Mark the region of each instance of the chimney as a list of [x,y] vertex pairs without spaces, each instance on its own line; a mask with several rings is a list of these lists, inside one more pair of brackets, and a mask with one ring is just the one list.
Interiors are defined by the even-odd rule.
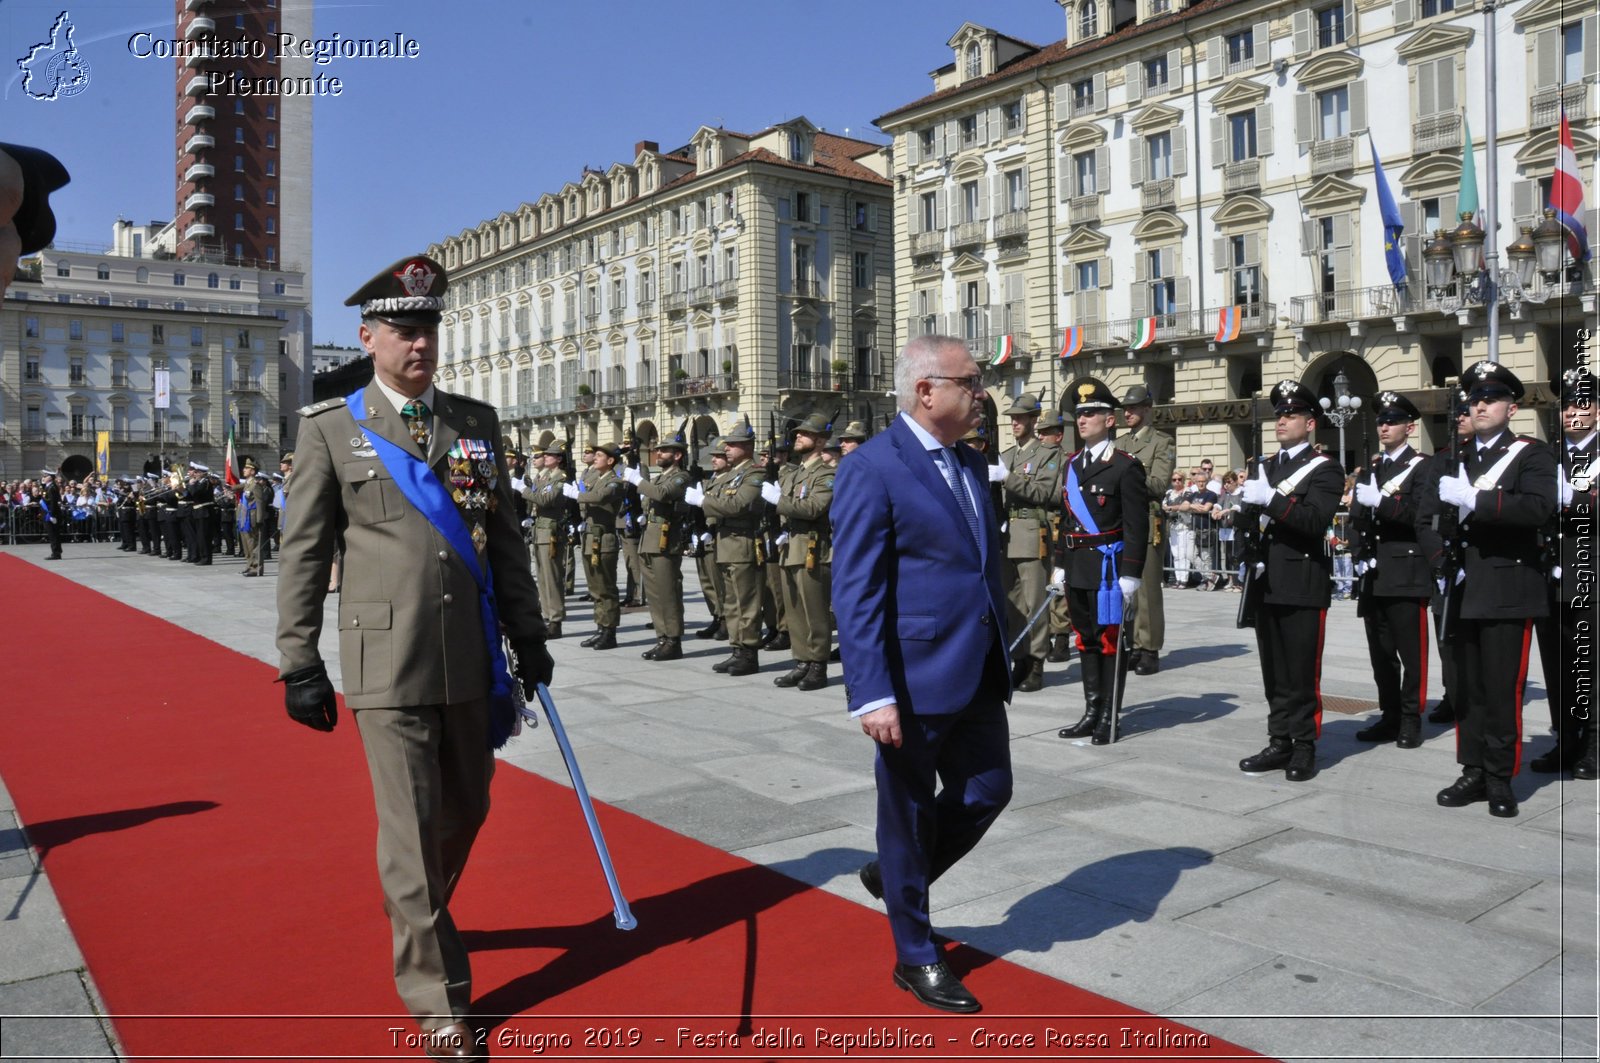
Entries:
[[646,140],[635,143],[634,157],[637,158],[640,153],[647,151],[654,153],[659,153],[659,146],[658,142]]

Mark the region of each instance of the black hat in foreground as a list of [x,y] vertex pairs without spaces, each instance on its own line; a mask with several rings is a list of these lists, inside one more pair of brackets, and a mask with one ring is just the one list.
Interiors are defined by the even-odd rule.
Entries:
[[1399,424],[1419,420],[1420,413],[1413,403],[1404,396],[1392,391],[1383,391],[1374,399],[1374,412],[1377,422],[1381,424]]
[[1513,373],[1502,364],[1485,359],[1474,364],[1462,374],[1461,385],[1473,402],[1483,399],[1519,402],[1525,395],[1524,385]]
[[345,300],[345,306],[359,306],[362,318],[375,317],[393,324],[407,326],[436,325],[441,321],[448,278],[443,266],[427,256],[417,255],[400,260],[381,271]]
[[1274,386],[1271,392],[1274,414],[1281,416],[1289,414],[1303,414],[1316,415],[1320,410],[1315,394],[1302,383],[1292,380],[1283,380]]
[[57,222],[48,201],[49,194],[70,182],[68,170],[52,155],[40,149],[0,142],[0,150],[14,159],[23,173],[23,192],[21,202],[12,220],[21,240],[20,252],[25,255],[40,251],[54,239]]

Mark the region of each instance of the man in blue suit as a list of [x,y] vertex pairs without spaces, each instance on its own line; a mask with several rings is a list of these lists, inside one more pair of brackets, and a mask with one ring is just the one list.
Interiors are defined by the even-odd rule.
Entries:
[[985,395],[978,368],[962,340],[927,335],[913,340],[897,359],[895,377],[900,413],[888,429],[866,442],[839,466],[831,514],[834,542],[833,593],[849,710],[877,745],[878,857],[859,873],[868,892],[885,901],[896,952],[893,982],[934,1009],[975,1012],[981,1005],[944,963],[932,940],[927,887],[976,845],[1010,799],[1012,788],[1006,709],[1012,691],[1005,632],[1006,603],[1000,580],[1002,550],[987,488],[984,458],[959,440],[980,423]]

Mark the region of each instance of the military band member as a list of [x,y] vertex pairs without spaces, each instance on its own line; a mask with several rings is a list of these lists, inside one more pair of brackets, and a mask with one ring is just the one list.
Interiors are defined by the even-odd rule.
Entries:
[[[1006,495],[1007,542],[1003,567],[1003,581],[1009,605],[1008,630],[1020,633],[1046,598],[1051,552],[1049,538],[1050,519],[1059,503],[1059,451],[1044,444],[1034,432],[1042,408],[1038,396],[1023,392],[1004,413],[1011,418],[1014,446],[1002,454],[1000,465],[990,466],[990,476],[1003,482]],[[1042,617],[1031,629],[1013,656],[1013,682],[1017,690],[1028,692],[1042,690],[1044,660],[1049,651],[1049,627]]]
[[[1165,515],[1160,505],[1175,467],[1176,447],[1172,436],[1153,427],[1153,397],[1144,385],[1133,385],[1122,397],[1122,417],[1127,429],[1116,438],[1118,447],[1139,460],[1146,473],[1147,493],[1150,503],[1148,558],[1154,558],[1158,569],[1164,547]],[[1156,571],[1152,578],[1143,578],[1134,598],[1129,653],[1132,670],[1140,676],[1159,673],[1159,656],[1164,644],[1163,572]]]
[[1358,742],[1395,742],[1400,749],[1417,748],[1421,743],[1421,709],[1426,699],[1425,686],[1430,565],[1417,540],[1418,482],[1416,476],[1426,459],[1408,443],[1420,413],[1408,399],[1390,390],[1377,395],[1374,410],[1382,453],[1357,480],[1351,509],[1355,535],[1355,571],[1360,583],[1358,613],[1363,619],[1381,714],[1381,719],[1356,733]]
[[644,506],[643,534],[639,545],[644,591],[657,639],[654,646],[640,655],[648,660],[662,661],[682,658],[683,616],[682,560],[689,529],[684,498],[692,479],[682,466],[688,446],[681,432],[656,444],[652,459],[659,472],[651,478],[632,468],[623,469],[623,477],[638,490]]
[[774,679],[775,686],[814,690],[828,685],[827,663],[831,646],[831,529],[828,516],[833,494],[834,471],[820,449],[830,427],[826,415],[813,413],[795,429],[792,451],[799,464],[788,466],[780,483],[765,482],[760,489],[763,497],[782,517],[786,540],[769,567],[781,570],[787,620],[795,664],[789,672]]
[[119,525],[119,552],[133,552],[137,550],[137,527],[139,503],[138,483],[123,477],[119,482],[120,492],[116,504],[116,508]]
[[[725,596],[721,580],[721,573],[716,563],[715,540],[716,518],[706,513],[702,518],[705,530],[693,547],[698,577],[710,616],[709,623],[696,634],[696,638],[724,641],[729,637],[724,619]],[[711,461],[711,474],[699,487],[704,492],[712,491],[728,469],[727,453],[719,436],[712,441],[709,453]]]
[[616,630],[621,619],[617,587],[617,567],[620,548],[616,531],[617,513],[623,502],[625,483],[614,473],[622,450],[617,443],[604,443],[592,448],[590,471],[577,485],[563,485],[563,494],[578,505],[584,521],[582,549],[588,593],[594,603],[596,632],[579,644],[599,651],[617,647]]
[[532,557],[540,599],[549,630],[548,638],[562,638],[562,622],[565,617],[565,565],[568,559],[567,529],[568,500],[562,490],[569,481],[564,470],[565,443],[553,439],[542,451],[537,460],[539,466],[524,483],[523,496],[529,507],[533,522]]
[[761,596],[763,579],[764,550],[761,541],[764,502],[759,491],[764,480],[763,470],[751,460],[756,437],[747,419],[724,435],[721,442],[727,453],[728,469],[711,487],[685,492],[688,504],[702,506],[708,518],[716,517],[716,562],[720,573],[723,608],[731,655],[713,666],[713,671],[735,676],[752,674],[759,670],[759,648],[761,640]]
[[247,577],[260,577],[265,567],[260,548],[264,514],[271,509],[270,491],[265,481],[261,479],[255,460],[246,458],[242,466],[243,479],[238,488],[238,499],[236,505],[236,522],[245,568],[242,574]]
[[1079,654],[1086,710],[1078,722],[1057,732],[1062,739],[1089,736],[1095,746],[1111,743],[1113,722],[1119,709],[1116,694],[1121,679],[1115,669],[1117,645],[1122,635],[1124,609],[1141,584],[1148,542],[1149,501],[1146,473],[1136,458],[1116,448],[1110,438],[1117,401],[1107,386],[1093,381],[1072,386],[1076,426],[1084,448],[1063,461],[1063,533],[1055,548],[1053,582],[1064,588]]
[[[515,516],[496,412],[489,405],[433,387],[438,330],[446,281],[443,266],[419,255],[380,271],[347,302],[361,306],[360,341],[373,358],[374,380],[347,399],[328,400],[301,410],[292,513],[284,529],[278,597],[278,645],[289,716],[319,731],[336,725],[336,697],[319,652],[326,588],[339,530],[343,529],[346,572],[338,620],[345,697],[366,751],[378,821],[378,864],[393,937],[393,969],[399,995],[426,1034],[427,1052],[435,1058],[478,1059],[479,1032],[470,1028],[472,985],[468,953],[447,908],[488,810],[494,739],[508,736],[515,713],[500,652],[502,623],[525,687],[549,681],[552,669],[526,550]],[[499,615],[480,609],[484,591],[491,591]]]
[[215,490],[208,476],[210,470],[205,466],[191,461],[189,467],[190,475],[185,497],[190,506],[186,531],[190,563],[204,566],[212,564],[210,525],[215,509]]
[[1457,633],[1456,660],[1464,699],[1457,703],[1457,762],[1463,767],[1460,779],[1437,795],[1438,804],[1455,808],[1486,799],[1491,816],[1513,818],[1519,810],[1509,782],[1520,766],[1522,705],[1534,620],[1547,614],[1550,605],[1541,560],[1541,531],[1557,506],[1557,465],[1551,448],[1510,432],[1509,423],[1525,390],[1519,379],[1501,364],[1481,360],[1462,374],[1461,382],[1471,404],[1474,438],[1466,447],[1459,471],[1440,478],[1437,496],[1424,499],[1419,514],[1419,534],[1432,559],[1450,557],[1431,529],[1431,513],[1454,506],[1459,520],[1459,572],[1442,562],[1436,575],[1459,595],[1459,619],[1449,617]]
[[1318,406],[1316,395],[1298,381],[1284,380],[1271,389],[1279,450],[1272,460],[1253,459],[1240,495],[1245,506],[1236,520],[1266,520],[1261,529],[1261,549],[1245,561],[1254,567],[1252,595],[1258,596],[1256,636],[1268,708],[1269,746],[1240,762],[1240,771],[1253,773],[1284,769],[1287,781],[1307,781],[1315,775],[1315,743],[1321,728],[1320,680],[1326,612],[1331,600],[1332,560],[1325,537],[1342,497],[1344,477],[1337,464],[1311,446]]

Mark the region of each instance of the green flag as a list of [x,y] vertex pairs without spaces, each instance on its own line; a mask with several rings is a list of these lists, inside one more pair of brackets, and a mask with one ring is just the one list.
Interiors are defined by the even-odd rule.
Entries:
[[1461,160],[1461,174],[1458,192],[1457,217],[1447,220],[1447,228],[1453,228],[1458,222],[1460,213],[1470,213],[1481,227],[1482,222],[1479,218],[1480,213],[1475,164],[1475,154],[1469,125],[1465,113],[1463,115],[1464,141]]

